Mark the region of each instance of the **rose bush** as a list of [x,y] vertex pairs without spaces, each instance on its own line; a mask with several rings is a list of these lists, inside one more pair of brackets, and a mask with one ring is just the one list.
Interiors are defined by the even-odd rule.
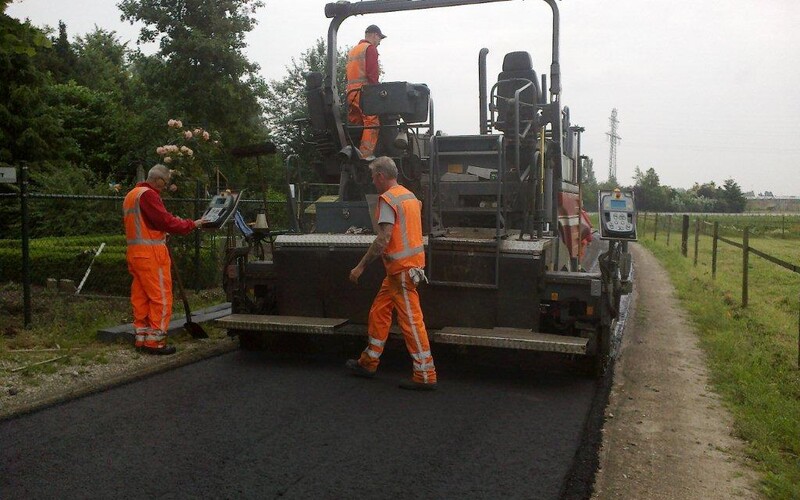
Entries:
[[161,162],[170,168],[174,176],[181,175],[206,181],[208,177],[207,164],[215,157],[220,154],[220,141],[216,132],[206,130],[201,127],[185,127],[180,119],[169,119],[167,123],[171,140],[166,144],[157,147],[155,151]]

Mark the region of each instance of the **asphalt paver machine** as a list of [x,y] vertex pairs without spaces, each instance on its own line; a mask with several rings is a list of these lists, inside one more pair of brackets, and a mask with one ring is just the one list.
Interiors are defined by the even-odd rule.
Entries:
[[[552,10],[552,58],[548,75],[537,75],[529,51],[506,53],[496,83],[487,81],[487,48],[478,53],[479,135],[444,135],[435,131],[432,93],[427,85],[407,82],[386,82],[361,88],[361,106],[366,114],[379,115],[381,123],[376,155],[393,156],[399,171],[398,180],[422,200],[428,283],[420,288],[422,307],[432,343],[552,352],[588,360],[602,374],[610,353],[612,329],[623,294],[631,292],[631,262],[626,242],[636,238],[636,212],[632,194],[618,191],[600,193],[601,238],[605,240],[604,252],[587,263],[581,213],[581,127],[571,126],[568,108],[561,103],[561,73],[559,61],[559,12],[555,0],[543,0]],[[246,247],[230,249],[225,286],[233,305],[233,314],[217,321],[246,347],[255,347],[263,337],[278,335],[365,335],[369,308],[385,272],[380,262],[372,263],[357,286],[348,281],[349,273],[372,242],[376,194],[366,160],[357,151],[363,128],[347,124],[337,84],[337,31],[345,20],[358,15],[461,6],[507,0],[374,0],[326,4],[325,14],[330,20],[325,74],[311,73],[305,76],[310,128],[321,160],[314,166],[325,181],[339,183],[336,201],[317,202],[314,232],[281,234],[275,238],[271,255],[259,260]]]

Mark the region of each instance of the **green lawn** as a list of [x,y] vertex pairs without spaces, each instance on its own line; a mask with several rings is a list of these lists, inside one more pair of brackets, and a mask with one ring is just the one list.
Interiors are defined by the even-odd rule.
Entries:
[[[798,366],[798,317],[800,313],[800,276],[752,254],[749,260],[749,306],[742,309],[742,250],[720,242],[716,280],[712,280],[711,250],[713,238],[703,235],[699,239],[697,267],[693,266],[694,244],[694,217],[687,259],[681,256],[679,226],[675,217],[669,247],[666,243],[666,227],[661,228],[657,241],[653,241],[652,214],[646,234],[640,234],[640,243],[653,252],[669,272],[683,305],[690,313],[708,357],[713,381],[734,416],[736,433],[749,443],[748,452],[759,465],[764,478],[763,491],[770,498],[800,498],[800,370]],[[796,265],[800,263],[797,233],[776,233],[773,226],[772,237],[750,237],[750,246]],[[727,235],[729,239],[741,242],[741,236]]]
[[[24,328],[22,285],[8,282],[0,285],[0,374],[21,366],[31,366],[23,371],[24,375],[34,376],[38,373],[49,373],[65,366],[77,367],[87,364],[104,364],[109,350],[131,348],[126,345],[105,344],[95,340],[97,329],[132,322],[132,311],[128,298],[75,297],[71,294],[52,291],[34,286],[32,296],[32,323],[28,329]],[[226,301],[221,288],[198,292],[186,291],[193,311]],[[173,303],[173,317],[184,316],[183,305],[176,292]],[[181,344],[192,339],[182,332],[170,338],[171,343]],[[211,323],[203,326],[215,339],[223,335]],[[64,355],[55,362],[39,365],[33,363]],[[30,382],[35,384],[35,379],[31,377]]]

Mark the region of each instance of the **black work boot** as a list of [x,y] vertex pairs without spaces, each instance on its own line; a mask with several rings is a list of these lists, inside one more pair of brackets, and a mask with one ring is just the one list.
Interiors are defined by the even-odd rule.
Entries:
[[176,353],[176,348],[173,346],[167,346],[160,348],[155,348],[147,346],[143,346],[140,351],[147,354],[160,355],[171,355]]
[[426,391],[435,391],[437,388],[437,383],[422,383],[409,379],[404,379],[400,381],[399,386],[400,388],[409,390]]
[[365,378],[373,378],[376,372],[363,367],[356,359],[348,359],[346,362],[346,367],[353,375]]

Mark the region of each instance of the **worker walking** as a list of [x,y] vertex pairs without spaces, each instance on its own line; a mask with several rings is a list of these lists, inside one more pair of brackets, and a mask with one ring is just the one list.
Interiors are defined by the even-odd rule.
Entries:
[[377,48],[385,37],[377,25],[369,25],[365,31],[365,37],[354,47],[348,53],[346,72],[347,83],[346,88],[348,107],[348,122],[352,125],[359,125],[365,127],[362,133],[359,150],[363,159],[373,157],[379,136],[379,128],[365,128],[368,127],[377,127],[381,124],[377,115],[365,115],[360,107],[361,87],[366,84],[378,84],[380,70],[378,60],[379,56]]
[[396,311],[407,349],[412,358],[413,374],[412,379],[400,381],[400,388],[419,390],[436,390],[437,377],[417,291],[418,284],[426,279],[423,270],[425,262],[421,217],[421,202],[407,189],[397,183],[398,170],[392,158],[383,156],[369,163],[372,179],[380,195],[376,212],[379,230],[375,239],[356,267],[351,270],[349,278],[353,283],[357,283],[366,266],[380,255],[383,260],[386,270],[386,275],[370,309],[368,324],[369,343],[358,359],[349,359],[345,365],[353,374],[364,377],[373,377],[377,369],[389,332],[392,320],[392,311]]
[[160,192],[169,186],[171,173],[165,165],[157,164],[151,168],[146,181],[138,183],[126,196],[123,203],[124,222],[127,244],[127,262],[129,271],[133,278],[131,289],[131,301],[133,308],[136,348],[146,353],[168,355],[176,352],[175,346],[167,346],[167,333],[172,311],[172,284],[170,270],[171,261],[166,242],[166,233],[187,234],[203,225],[204,219],[192,220],[178,218],[167,211],[161,198]]

